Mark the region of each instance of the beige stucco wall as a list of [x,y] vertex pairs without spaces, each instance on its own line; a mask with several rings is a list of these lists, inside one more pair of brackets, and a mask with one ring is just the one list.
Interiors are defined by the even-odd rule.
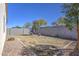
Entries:
[[5,6],[6,8],[5,4],[1,3],[3,4],[0,3],[0,57],[2,54],[2,52],[4,45],[6,33],[6,25],[5,27],[6,21],[6,10]]

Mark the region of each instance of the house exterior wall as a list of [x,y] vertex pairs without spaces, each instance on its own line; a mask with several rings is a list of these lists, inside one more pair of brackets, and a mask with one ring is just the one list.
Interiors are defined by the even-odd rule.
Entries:
[[6,23],[6,6],[3,2],[1,5],[0,3],[0,55],[2,55],[2,52],[4,45],[6,34],[6,25],[5,27]]

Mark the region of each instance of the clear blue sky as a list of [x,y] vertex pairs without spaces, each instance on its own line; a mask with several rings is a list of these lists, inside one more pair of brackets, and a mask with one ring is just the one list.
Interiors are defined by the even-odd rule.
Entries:
[[21,26],[23,26],[24,23],[28,22],[32,23],[33,21],[41,18],[45,19],[48,23],[49,27],[50,26],[52,22],[57,21],[58,18],[64,15],[61,13],[62,8],[61,7],[62,4],[52,4],[54,3],[50,4],[46,4],[44,3],[42,4],[38,3],[40,4],[26,3],[11,3],[9,4],[8,5],[8,24],[7,22],[8,27]]

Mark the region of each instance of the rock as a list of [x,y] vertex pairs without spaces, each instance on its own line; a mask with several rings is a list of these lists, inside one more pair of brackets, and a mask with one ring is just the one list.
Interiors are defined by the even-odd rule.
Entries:
[[36,56],[36,54],[29,48],[23,47],[21,55],[22,54],[24,56]]
[[72,52],[68,55],[73,56],[79,56],[79,52]]
[[10,37],[10,39],[9,37],[7,41],[12,41],[16,39],[14,37]]
[[56,46],[48,45],[36,45],[36,46],[28,48],[24,47],[24,49],[22,51],[22,55],[33,56],[50,56],[59,55],[57,56],[62,55],[62,52],[55,47]]
[[58,50],[55,46],[49,45],[38,45],[34,47],[32,47],[32,48],[35,54],[36,52],[36,55],[41,56],[50,56],[57,55],[61,53],[61,54],[63,53],[59,51],[61,50]]

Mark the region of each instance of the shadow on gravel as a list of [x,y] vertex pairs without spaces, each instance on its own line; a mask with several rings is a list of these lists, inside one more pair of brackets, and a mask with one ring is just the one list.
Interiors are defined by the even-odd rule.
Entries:
[[50,45],[36,45],[36,46],[28,48],[24,47],[23,48],[22,52],[22,56],[56,56],[54,55],[59,56],[63,55],[63,52],[61,50],[57,49],[57,47]]

